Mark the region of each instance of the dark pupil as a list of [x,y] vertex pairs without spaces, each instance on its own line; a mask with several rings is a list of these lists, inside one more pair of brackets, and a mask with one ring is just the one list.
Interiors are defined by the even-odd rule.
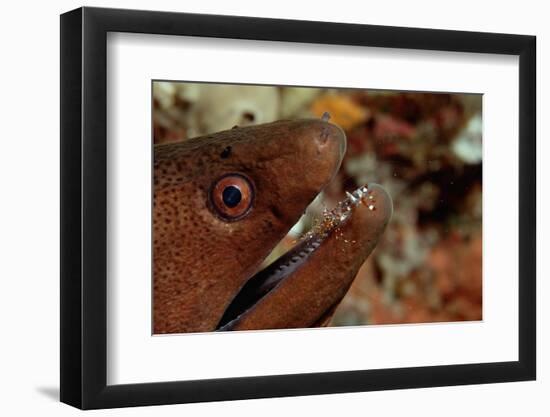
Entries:
[[242,198],[242,196],[241,192],[238,187],[232,186],[227,186],[223,191],[223,201],[225,205],[231,208],[237,206],[240,202]]

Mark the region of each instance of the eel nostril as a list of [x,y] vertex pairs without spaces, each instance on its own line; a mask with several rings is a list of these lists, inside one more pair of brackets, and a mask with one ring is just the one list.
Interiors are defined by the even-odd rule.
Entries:
[[322,128],[320,136],[320,141],[318,142],[322,145],[324,145],[327,141],[330,135],[330,130],[328,125]]
[[339,127],[324,121],[323,122],[318,131],[319,132],[316,140],[318,147],[318,152],[324,151],[322,149],[328,146],[330,147],[334,146],[338,151],[340,159],[345,155],[346,151],[347,143],[344,131]]
[[[322,128],[320,136],[320,144],[324,145],[327,141],[330,134],[330,128],[328,124],[328,123]],[[324,112],[321,118],[322,122],[328,122],[330,119],[330,115],[328,112]]]

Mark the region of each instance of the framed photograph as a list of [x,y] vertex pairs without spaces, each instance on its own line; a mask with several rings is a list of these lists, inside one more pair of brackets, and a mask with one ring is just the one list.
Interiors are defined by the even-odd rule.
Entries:
[[535,37],[531,36],[226,16],[93,8],[82,8],[61,15],[61,402],[86,409],[532,380],[536,376],[535,269],[536,228],[535,153]]

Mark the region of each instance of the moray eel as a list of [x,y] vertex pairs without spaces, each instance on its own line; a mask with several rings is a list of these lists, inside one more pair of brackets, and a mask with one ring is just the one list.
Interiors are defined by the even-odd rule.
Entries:
[[302,328],[326,325],[335,309],[348,290],[359,268],[376,245],[392,214],[392,200],[380,185],[368,184],[349,194],[288,252],[263,270],[258,271],[263,261],[299,219],[308,205],[335,176],[346,150],[346,136],[340,128],[324,120],[312,119],[277,122],[233,129],[178,143],[156,145],[154,149],[153,260],[153,330],[154,334],[261,329]]

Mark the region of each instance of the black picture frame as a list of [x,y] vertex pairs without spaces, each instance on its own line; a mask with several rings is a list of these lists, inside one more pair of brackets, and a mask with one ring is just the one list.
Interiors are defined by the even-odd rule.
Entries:
[[[61,15],[61,369],[61,401],[79,408],[88,409],[334,393],[532,380],[536,377],[536,147],[535,115],[536,101],[536,38],[532,36],[287,20],[95,8],[84,7]],[[107,386],[106,300],[107,188],[106,38],[108,32],[121,32],[344,45],[516,55],[519,61],[519,361],[505,362],[265,376],[118,385]]]

